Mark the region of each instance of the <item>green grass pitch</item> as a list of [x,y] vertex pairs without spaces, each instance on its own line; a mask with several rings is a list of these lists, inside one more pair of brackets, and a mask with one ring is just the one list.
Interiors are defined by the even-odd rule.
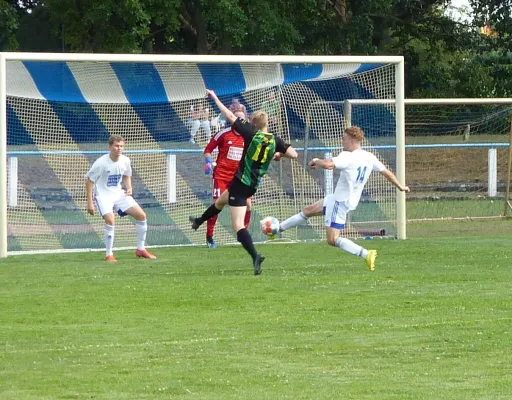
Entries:
[[415,238],[406,241],[376,240],[359,242],[379,251],[375,273],[368,272],[363,261],[322,243],[258,245],[258,249],[267,256],[261,276],[253,277],[251,262],[241,247],[155,249],[156,261],[135,259],[132,251],[117,252],[118,264],[105,264],[102,252],[10,257],[0,261],[0,399],[19,400],[72,399],[369,399],[501,399],[512,399],[512,313],[510,308],[512,288],[512,235],[460,237]]

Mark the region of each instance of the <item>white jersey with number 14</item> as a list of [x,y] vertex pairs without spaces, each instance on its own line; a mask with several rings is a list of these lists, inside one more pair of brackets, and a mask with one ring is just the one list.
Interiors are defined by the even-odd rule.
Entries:
[[378,160],[373,153],[360,149],[351,152],[347,151],[343,151],[336,157],[332,159],[337,170],[339,170],[340,174],[334,193],[334,197],[336,201],[341,202],[346,206],[348,210],[352,210],[356,209],[363,191],[364,187],[367,182],[372,171],[382,172],[387,168]]

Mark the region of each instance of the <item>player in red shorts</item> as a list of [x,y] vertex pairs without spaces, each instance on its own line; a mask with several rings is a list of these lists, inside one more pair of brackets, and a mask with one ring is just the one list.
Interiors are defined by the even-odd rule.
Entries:
[[[228,188],[234,176],[237,171],[239,162],[242,156],[244,147],[244,141],[243,137],[234,131],[231,126],[221,130],[213,135],[204,151],[205,163],[204,171],[206,175],[211,175],[213,170],[213,197],[214,201]],[[207,221],[206,240],[207,246],[211,248],[215,248],[216,244],[213,238],[218,215],[216,215]],[[250,210],[251,206],[250,199],[248,199],[244,223],[246,230],[250,224],[251,212]],[[218,155],[214,169],[211,154],[215,148],[218,148]],[[241,110],[234,112],[235,117],[245,118],[245,113]]]

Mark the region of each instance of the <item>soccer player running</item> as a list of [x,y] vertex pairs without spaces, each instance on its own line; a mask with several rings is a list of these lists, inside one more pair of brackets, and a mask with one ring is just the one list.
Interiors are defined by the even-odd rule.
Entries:
[[[228,127],[216,133],[210,140],[204,151],[205,163],[204,171],[207,176],[212,174],[213,180],[213,200],[216,201],[225,190],[227,190],[237,171],[244,149],[244,138],[231,127]],[[218,215],[214,215],[213,217],[207,220],[206,243],[209,248],[216,248],[216,244],[214,240],[214,233]],[[247,230],[250,223],[251,212],[250,207],[251,207],[250,198],[247,198],[247,208],[244,219],[244,225]],[[213,167],[211,153],[218,147],[218,154],[215,167]],[[245,114],[241,109],[233,113],[236,118],[245,118]]]
[[264,257],[256,251],[251,235],[245,227],[244,222],[247,206],[247,199],[254,195],[258,187],[260,181],[267,172],[270,163],[276,152],[287,158],[297,158],[297,153],[294,148],[287,144],[279,137],[267,131],[268,123],[268,115],[262,111],[253,112],[250,124],[244,119],[238,118],[221,102],[212,90],[207,90],[207,95],[213,99],[228,122],[232,124],[232,128],[244,138],[244,147],[240,163],[234,178],[227,189],[220,196],[199,218],[189,217],[193,229],[197,230],[201,224],[220,213],[225,206],[229,203],[233,230],[237,235],[237,239],[253,259],[254,275],[259,275]]
[[340,236],[340,231],[344,228],[348,212],[356,209],[363,191],[372,171],[378,171],[390,182],[400,190],[406,193],[410,191],[409,187],[401,184],[393,173],[380,162],[375,155],[361,148],[361,144],[365,134],[362,129],[356,126],[345,129],[342,140],[343,150],[338,156],[328,160],[312,159],[308,165],[313,169],[321,168],[329,170],[338,169],[340,174],[334,193],[306,207],[300,212],[284,221],[280,225],[280,232],[307,223],[309,217],[323,215],[326,228],[327,241],[329,245],[337,247],[344,251],[364,259],[370,271],[374,271],[377,250],[368,250],[347,239]]
[[[145,213],[132,196],[132,187],[131,180],[132,172],[130,159],[122,154],[124,149],[125,141],[123,137],[113,134],[109,139],[109,147],[110,153],[102,156],[95,161],[86,175],[87,212],[91,215],[95,215],[94,199],[97,207],[106,224],[104,233],[106,249],[106,260],[110,262],[116,262],[113,252],[113,247],[115,227],[115,221],[114,210],[121,216],[130,215],[136,220],[137,244],[136,256],[151,259],[157,258],[145,249],[145,244],[147,229],[147,222]],[[125,186],[125,191],[121,188],[121,183]]]

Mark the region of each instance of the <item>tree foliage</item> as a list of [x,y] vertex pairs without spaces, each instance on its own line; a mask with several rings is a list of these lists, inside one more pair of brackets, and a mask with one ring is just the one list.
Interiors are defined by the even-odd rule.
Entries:
[[4,0],[0,0],[0,50],[3,51],[14,50],[18,48],[18,43],[15,37],[15,34],[18,27],[18,16],[15,7],[8,1]]
[[175,0],[128,0],[121,2],[114,0],[47,0],[45,4],[49,11],[54,28],[60,30],[62,39],[68,51],[83,52],[112,52],[116,53],[129,52],[141,52],[145,45],[151,49],[147,43],[152,43],[156,35],[175,29],[179,25],[176,11],[179,1]]
[[[472,23],[454,19],[445,12],[450,0],[273,0],[124,0],[0,0],[0,45],[2,49],[16,49],[34,51],[231,54],[299,54],[322,55],[357,54],[363,55],[382,54],[403,54],[406,61],[407,96],[439,97],[511,95],[511,80],[509,43],[512,37],[512,0],[470,0],[473,8]],[[491,27],[492,35],[480,34],[480,28],[485,25]]]

